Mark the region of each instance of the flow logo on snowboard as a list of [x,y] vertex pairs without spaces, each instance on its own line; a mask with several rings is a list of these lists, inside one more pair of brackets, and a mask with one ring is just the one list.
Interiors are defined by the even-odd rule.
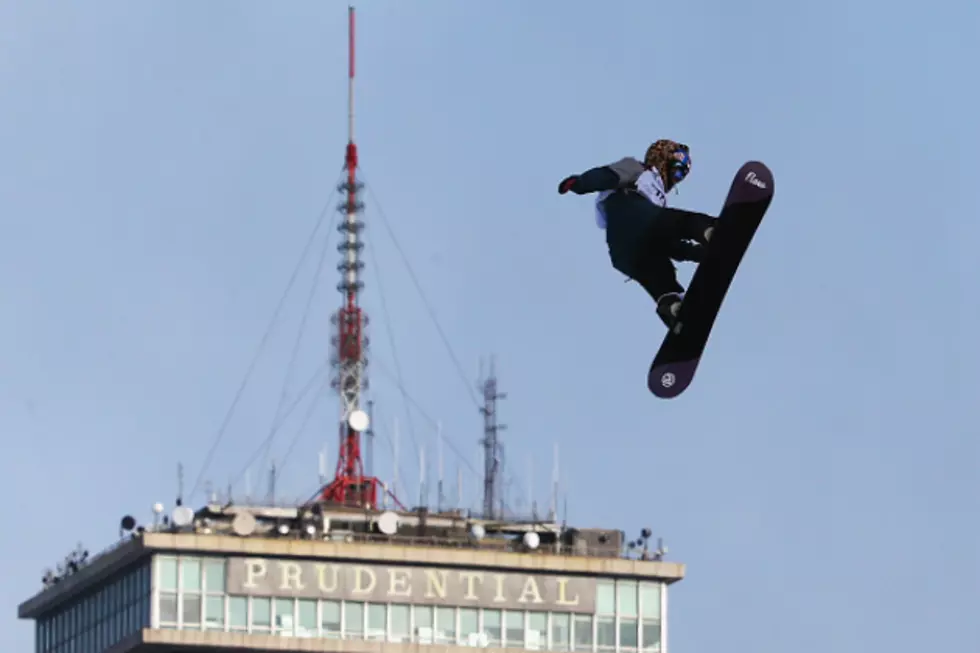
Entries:
[[673,398],[682,393],[692,382],[722,303],[743,257],[772,200],[774,192],[774,179],[772,173],[764,163],[753,161],[743,165],[735,175],[721,213],[715,223],[715,230],[702,261],[697,267],[681,305],[676,328],[667,332],[648,372],[648,389],[659,398]]
[[745,177],[745,181],[761,189],[766,189],[766,184],[757,177],[755,172],[750,171]]

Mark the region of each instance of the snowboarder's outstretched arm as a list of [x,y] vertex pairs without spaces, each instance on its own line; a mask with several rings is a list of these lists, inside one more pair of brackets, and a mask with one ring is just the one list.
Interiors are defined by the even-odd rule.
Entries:
[[616,162],[605,166],[593,168],[579,175],[572,175],[563,180],[559,185],[558,191],[561,195],[570,191],[580,195],[589,193],[614,190],[634,184],[645,169],[641,162],[631,157],[626,157]]

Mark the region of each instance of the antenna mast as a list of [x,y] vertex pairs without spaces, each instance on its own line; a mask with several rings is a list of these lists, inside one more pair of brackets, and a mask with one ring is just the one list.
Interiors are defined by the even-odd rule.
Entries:
[[498,399],[503,399],[507,395],[503,393],[498,393],[494,360],[491,358],[489,376],[481,383],[484,397],[484,406],[480,409],[484,416],[484,437],[481,441],[484,451],[485,470],[484,475],[484,501],[483,510],[485,519],[494,519],[496,512],[496,506],[499,500],[497,481],[502,459],[501,446],[498,439],[498,431],[503,430],[507,426],[497,423],[496,404]]
[[338,249],[344,257],[338,267],[343,277],[337,288],[343,296],[343,304],[332,319],[337,330],[333,340],[336,350],[334,362],[337,371],[333,383],[341,398],[340,443],[335,479],[321,490],[320,497],[323,501],[340,504],[375,509],[378,503],[380,480],[365,474],[361,451],[360,434],[370,426],[370,417],[361,407],[361,392],[367,388],[365,351],[368,343],[364,333],[368,320],[359,305],[359,293],[363,285],[358,276],[364,265],[359,258],[363,245],[359,237],[364,225],[358,218],[363,205],[358,197],[362,186],[357,180],[358,154],[354,138],[355,10],[349,6],[348,141],[345,154],[346,180],[337,188],[347,196],[337,209],[345,216],[338,229],[344,238]]

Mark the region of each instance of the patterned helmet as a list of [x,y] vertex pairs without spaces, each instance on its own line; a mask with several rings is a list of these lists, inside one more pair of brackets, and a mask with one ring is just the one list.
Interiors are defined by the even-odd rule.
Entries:
[[691,167],[690,149],[687,145],[668,139],[660,139],[648,147],[644,159],[644,165],[649,169],[655,169],[660,173],[667,190],[686,177]]

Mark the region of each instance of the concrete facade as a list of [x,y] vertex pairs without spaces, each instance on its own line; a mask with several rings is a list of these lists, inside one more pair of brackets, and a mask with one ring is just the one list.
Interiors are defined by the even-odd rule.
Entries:
[[[421,546],[176,533],[143,533],[107,552],[59,584],[46,589],[19,606],[19,617],[44,620],[116,579],[156,565],[155,560],[198,556],[205,560],[223,560],[229,582],[222,575],[223,591],[228,595],[245,593],[243,573],[262,564],[296,569],[272,582],[267,575],[249,590],[251,596],[299,599],[319,596],[304,578],[313,578],[319,565],[319,584],[323,590],[323,569],[336,566],[351,579],[349,589],[322,597],[346,601],[357,598],[356,585],[364,579],[383,579],[389,574],[388,593],[379,594],[375,583],[365,600],[396,602],[390,593],[394,572],[423,574],[422,580],[415,580],[418,592],[397,603],[425,603],[426,582],[450,582],[454,578],[469,578],[474,604],[465,601],[465,587],[431,593],[429,604],[486,609],[495,606],[495,591],[502,592],[499,603],[505,612],[527,608],[545,611],[563,609],[562,598],[569,603],[574,593],[592,592],[577,611],[594,612],[596,582],[661,583],[666,603],[666,586],[684,578],[685,567],[679,563],[603,557],[491,551],[462,547]],[[272,651],[379,651],[432,653],[450,649],[472,649],[464,645],[341,638],[284,636],[280,634],[189,629],[166,629],[160,626],[159,585],[156,573],[143,570],[149,584],[133,591],[152,594],[150,614],[145,614],[145,603],[134,604],[139,612],[115,627],[111,646],[97,645],[91,652],[109,650],[115,653],[141,653],[145,651],[212,651],[235,650]],[[656,648],[641,644],[628,650],[666,652],[666,608],[664,604]],[[495,590],[475,591],[472,579],[487,574],[499,579]],[[38,642],[38,651],[73,653],[69,648]],[[519,599],[532,588],[530,605],[524,606]],[[305,584],[289,588],[283,579]],[[595,651],[609,650],[600,645],[589,644]],[[575,606],[563,611],[575,614]],[[301,588],[298,593],[282,590]]]

